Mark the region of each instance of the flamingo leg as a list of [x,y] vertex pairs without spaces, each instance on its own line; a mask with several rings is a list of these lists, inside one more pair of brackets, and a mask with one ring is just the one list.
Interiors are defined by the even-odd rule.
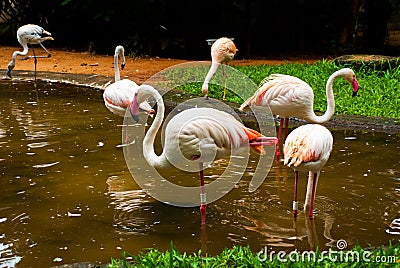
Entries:
[[289,119],[287,116],[285,119],[285,132],[284,141],[285,141],[288,135],[288,127]]
[[206,199],[206,195],[204,185],[204,178],[203,167],[203,163],[199,161],[199,165],[200,171],[199,170],[200,176],[200,182],[201,194],[200,192],[201,203],[200,207],[201,219],[202,225],[205,225],[206,221],[206,204],[207,206]]
[[294,174],[295,175],[294,178],[294,191],[293,208],[293,213],[294,217],[297,217],[298,212],[298,208],[297,193],[298,174],[298,171],[295,171]]
[[37,58],[35,52],[33,44],[32,46],[32,50],[34,61],[34,80],[36,83],[36,78],[37,62]]
[[225,64],[222,64],[222,71],[224,76],[225,74],[225,78],[223,90],[223,95],[222,99],[225,100],[226,100],[226,85],[228,77],[228,72],[227,68],[225,71]]
[[313,178],[312,183],[313,183],[312,188],[312,193],[310,202],[310,206],[309,210],[308,215],[309,218],[313,218],[313,212],[315,196],[316,188],[318,180],[319,174],[319,172],[313,174]]
[[284,118],[280,118],[280,122],[279,126],[278,137],[276,149],[276,161],[279,162],[280,152],[280,145],[282,133],[282,130]]

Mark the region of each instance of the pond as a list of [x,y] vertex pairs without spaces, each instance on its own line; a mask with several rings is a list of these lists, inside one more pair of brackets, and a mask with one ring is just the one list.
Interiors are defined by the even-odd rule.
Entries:
[[[279,163],[274,163],[264,183],[253,193],[248,192],[248,187],[258,156],[251,154],[247,172],[232,191],[207,207],[207,227],[202,229],[198,207],[181,208],[159,202],[140,189],[128,170],[121,145],[123,119],[109,112],[104,106],[101,91],[84,87],[38,82],[37,91],[32,83],[24,82],[1,81],[0,138],[0,266],[46,267],[81,262],[108,263],[112,257],[119,258],[123,251],[135,254],[150,247],[166,251],[172,241],[179,251],[196,252],[201,249],[210,254],[218,254],[223,248],[235,245],[249,245],[255,253],[266,246],[273,250],[301,250],[335,247],[338,240],[343,239],[351,248],[357,241],[364,247],[385,245],[400,238],[398,231],[391,227],[400,217],[400,134],[347,130],[332,130],[334,146],[330,159],[322,172],[318,186],[315,206],[316,214],[313,220],[307,219],[302,211],[295,221],[291,212],[293,193],[293,171]],[[299,186],[299,204],[305,200],[306,174],[300,173]],[[218,161],[209,172],[226,167],[227,161]]]

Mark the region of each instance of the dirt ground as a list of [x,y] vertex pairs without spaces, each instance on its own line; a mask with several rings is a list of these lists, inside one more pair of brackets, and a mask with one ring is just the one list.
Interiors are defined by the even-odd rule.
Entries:
[[[113,54],[107,55],[101,55],[86,53],[68,51],[60,49],[52,48],[48,45],[48,49],[51,54],[51,58],[38,59],[37,72],[46,72],[86,74],[94,74],[108,76],[114,76],[113,61]],[[142,83],[156,73],[168,67],[182,63],[187,62],[187,60],[181,59],[149,58],[134,59],[127,57],[125,69],[121,72],[121,78],[128,78],[138,83]],[[237,59],[230,62],[231,65],[250,65],[273,64],[281,64],[287,62],[314,62],[320,59],[293,59],[271,60],[239,60]],[[12,54],[16,50],[22,51],[22,47],[14,46],[16,47],[0,46],[0,69],[7,69],[7,66],[11,59]],[[34,67],[33,60],[22,61],[17,59],[14,70],[22,70],[33,71]],[[38,46],[34,51],[39,55],[45,55],[43,49]],[[211,61],[211,55],[209,59],[202,59],[205,61]],[[30,49],[28,55],[32,55]]]

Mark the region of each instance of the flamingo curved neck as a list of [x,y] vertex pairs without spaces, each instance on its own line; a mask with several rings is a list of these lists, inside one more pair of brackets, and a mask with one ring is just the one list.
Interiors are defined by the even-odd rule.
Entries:
[[151,92],[150,95],[156,99],[157,107],[157,112],[153,122],[150,127],[145,136],[143,142],[143,154],[148,163],[152,166],[156,168],[166,168],[171,166],[171,165],[165,156],[164,150],[160,156],[156,155],[154,148],[154,144],[155,138],[164,118],[165,107],[163,101],[162,96],[157,92]]
[[120,74],[118,62],[119,54],[121,52],[117,52],[116,54],[115,52],[114,59],[114,64],[115,78],[115,82],[119,81],[120,79]]
[[207,88],[208,90],[208,86],[209,82],[217,70],[220,64],[220,63],[213,61],[209,70],[207,74],[203,84],[203,88]]
[[22,52],[18,51],[13,52],[12,59],[9,65],[15,66],[15,63],[17,55],[24,56],[28,54],[28,45],[26,44],[20,44],[23,46],[23,50]]
[[334,114],[335,108],[335,104],[333,90],[333,83],[336,78],[342,75],[343,74],[339,71],[335,71],[329,78],[326,85],[326,86],[327,108],[324,114],[320,116],[317,116],[313,110],[312,113],[309,119],[312,123],[324,123],[328,121]]

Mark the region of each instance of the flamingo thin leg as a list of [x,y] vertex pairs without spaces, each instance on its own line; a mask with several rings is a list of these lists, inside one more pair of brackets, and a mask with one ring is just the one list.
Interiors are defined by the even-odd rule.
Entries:
[[296,217],[298,213],[298,209],[297,192],[298,175],[298,171],[295,171],[294,174],[295,175],[294,178],[294,192],[293,209],[293,213],[294,217]]
[[313,218],[313,211],[315,196],[316,188],[318,177],[318,173],[314,173],[312,183],[313,181],[312,189],[312,193],[310,202],[310,206],[309,210],[308,215],[309,218]]
[[276,161],[279,162],[280,152],[280,145],[282,133],[282,130],[284,118],[280,118],[280,122],[279,126],[278,137],[276,149]]
[[37,58],[34,50],[34,46],[32,44],[32,50],[34,61],[34,80],[36,83],[36,78],[37,62]]
[[228,72],[227,67],[225,71],[225,64],[222,64],[222,71],[224,76],[225,74],[225,78],[223,90],[223,98],[221,99],[226,100],[226,85],[228,77]]
[[201,219],[202,225],[205,225],[206,223],[206,204],[207,206],[206,199],[206,195],[204,185],[204,177],[203,168],[203,164],[201,161],[199,164],[200,172],[199,170],[200,176],[200,182],[201,194],[200,192],[201,203],[200,207]]

